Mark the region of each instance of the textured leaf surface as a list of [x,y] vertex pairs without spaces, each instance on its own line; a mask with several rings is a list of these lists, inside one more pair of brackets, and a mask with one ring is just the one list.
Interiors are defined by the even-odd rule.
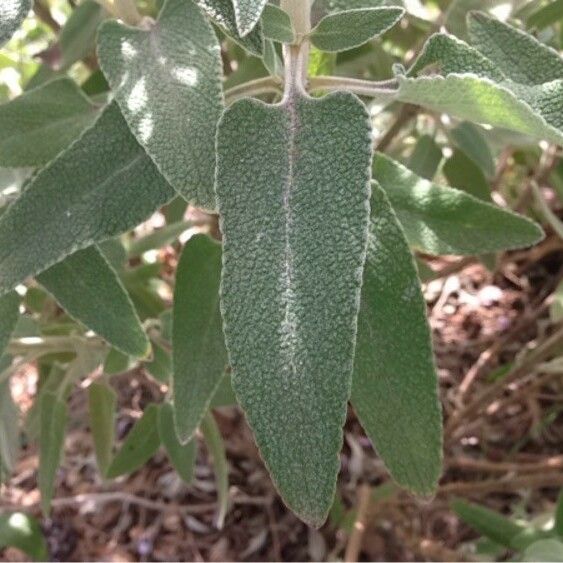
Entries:
[[490,147],[485,139],[481,128],[469,122],[465,121],[460,123],[448,132],[456,146],[460,149],[482,169],[486,176],[490,178],[494,176],[496,170],[494,161]]
[[466,39],[468,33],[467,28],[467,16],[469,12],[476,10],[489,10],[505,2],[505,0],[452,0],[445,13],[446,18],[445,25],[448,31],[459,37]]
[[161,443],[166,451],[173,467],[178,473],[184,482],[189,484],[193,479],[194,469],[197,451],[196,447],[197,441],[193,440],[184,446],[179,440],[176,434],[173,406],[169,403],[165,403],[159,408],[158,425],[158,429]]
[[90,102],[73,80],[66,78],[61,78],[29,91],[5,104],[0,105],[0,129],[2,133],[0,140],[0,166],[9,167],[23,167],[43,165],[52,159],[78,137],[83,130],[93,122],[96,117],[98,108]]
[[351,10],[330,14],[321,20],[312,32],[310,38],[313,45],[322,51],[336,52],[354,48],[382,34],[397,23],[404,14],[404,10],[400,8],[388,7],[374,8]]
[[157,22],[150,24],[148,30],[132,28],[114,21],[109,21],[102,26],[98,35],[98,53],[101,65],[123,114],[135,136],[173,187],[186,199],[206,209],[215,209],[215,198],[213,190],[215,166],[215,153],[214,149],[216,125],[222,111],[222,98],[220,45],[212,28],[198,8],[189,0],[167,0]]
[[4,514],[0,515],[0,550],[6,547],[14,547],[22,551],[35,561],[45,561],[49,560],[49,554],[46,541],[43,535],[42,529],[36,519],[21,512],[16,512],[9,514]]
[[469,255],[530,246],[540,241],[544,234],[538,225],[526,218],[482,201],[462,191],[439,186],[417,176],[405,167],[378,152],[374,161],[374,177],[385,191],[402,225],[408,240],[411,245],[430,254],[446,254]]
[[296,93],[285,97],[284,103],[273,107],[254,100],[239,101],[226,111],[219,126],[217,190],[224,237],[222,304],[225,332],[233,373],[233,387],[247,415],[263,457],[285,502],[310,524],[320,525],[325,519],[333,498],[347,400],[349,396],[356,322],[368,224],[369,168],[371,156],[370,128],[365,107],[351,94],[336,93],[316,101]]
[[155,404],[150,404],[146,408],[142,416],[135,424],[128,434],[123,444],[111,463],[107,471],[107,477],[111,479],[133,472],[145,464],[154,454],[158,449],[160,445],[160,440],[158,430],[158,415],[159,407]]
[[263,32],[265,37],[272,40],[284,43],[292,43],[295,39],[295,33],[291,19],[285,11],[272,4],[266,4],[262,17]]
[[516,82],[533,85],[540,84],[563,78],[563,58],[553,49],[541,43],[534,37],[483,13],[473,12],[468,16],[468,28],[470,41],[473,46],[496,65],[508,78]]
[[131,134],[116,105],[112,104],[104,111],[96,122],[83,136],[39,173],[22,194],[0,218],[0,294],[7,292],[27,277],[36,275],[75,251],[128,230],[147,218],[158,208],[174,197],[175,193]]
[[374,182],[371,203],[372,210],[360,311],[353,380],[352,403],[365,430],[395,480],[401,485],[419,494],[428,495],[435,490],[441,471],[442,447],[442,422],[429,328],[426,317],[426,307],[412,254],[396,217],[382,189]]
[[240,37],[237,26],[233,0],[195,0],[195,2],[205,14],[224,30],[232,39],[252,54],[258,56],[262,56],[264,48],[262,30],[259,22],[250,33],[244,37]]
[[0,47],[11,38],[13,34],[20,26],[30,10],[31,10],[32,0],[2,0],[0,7]]
[[408,162],[408,168],[418,175],[431,180],[435,175],[443,157],[442,151],[432,136],[428,135],[423,135],[417,142]]
[[452,187],[460,189],[484,201],[492,202],[491,191],[490,187],[482,171],[471,159],[458,149],[455,149],[452,155],[445,163],[442,170],[449,183]]
[[93,438],[96,457],[98,467],[102,475],[105,475],[111,463],[115,438],[115,418],[117,402],[117,395],[109,385],[104,382],[93,382],[88,389],[88,398],[90,425],[90,430]]
[[41,494],[41,505],[44,515],[49,514],[51,501],[53,496],[55,476],[61,462],[63,453],[65,429],[68,415],[66,402],[54,393],[47,392],[43,394],[40,400],[40,428],[39,451],[38,487]]
[[267,0],[232,0],[234,8],[237,27],[239,33],[241,37],[248,35],[256,25],[259,20],[267,2]]
[[70,315],[104,338],[114,347],[130,356],[145,357],[150,350],[150,346],[131,301],[116,273],[97,248],[93,246],[77,252],[37,276],[37,281],[47,289]]
[[0,357],[1,357],[8,343],[17,323],[19,315],[20,296],[14,291],[13,291],[1,297],[0,298]]
[[219,299],[219,290],[221,275],[221,246],[205,235],[195,235],[186,245],[177,268],[173,318],[173,341],[174,401],[176,425],[180,439],[185,443],[189,440],[198,427],[225,372],[228,362],[224,339]]

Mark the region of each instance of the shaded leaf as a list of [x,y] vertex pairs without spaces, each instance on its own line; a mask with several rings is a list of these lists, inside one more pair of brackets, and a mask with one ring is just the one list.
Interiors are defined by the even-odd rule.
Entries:
[[541,7],[531,14],[527,21],[527,26],[530,28],[536,28],[537,30],[541,30],[548,26],[553,24],[563,19],[563,0],[555,0]]
[[311,33],[310,38],[312,44],[320,50],[332,52],[347,50],[358,46],[382,34],[396,24],[404,16],[403,8],[383,7],[352,10],[330,14],[321,20]]
[[47,392],[40,397],[40,425],[39,448],[39,465],[37,481],[39,490],[41,494],[41,506],[44,514],[49,515],[51,502],[53,496],[56,473],[60,465],[63,455],[64,439],[68,413],[66,402],[55,393]]
[[456,146],[460,149],[480,167],[487,177],[491,178],[495,175],[496,169],[491,150],[483,135],[481,128],[469,122],[465,121],[460,123],[449,131],[449,134]]
[[149,24],[149,29],[132,28],[115,21],[109,21],[102,26],[98,35],[98,53],[102,68],[123,114],[138,142],[142,145],[171,185],[186,199],[206,209],[215,209],[215,197],[213,191],[215,164],[214,146],[216,125],[222,111],[221,61],[219,44],[212,28],[191,0],[167,0],[157,22]]
[[[0,484],[13,472],[19,454],[20,448],[19,411],[13,399],[11,391],[9,379],[0,381]],[[11,357],[3,355],[0,359],[0,374],[11,365]]]
[[20,298],[17,292],[12,291],[0,297],[0,356],[1,358],[7,346],[18,321],[19,315]]
[[272,4],[266,4],[262,16],[262,23],[264,36],[269,39],[284,43],[292,43],[295,39],[295,33],[291,19],[285,11],[278,7]]
[[66,78],[58,78],[27,92],[7,103],[0,105],[0,129],[2,133],[0,140],[0,166],[11,167],[22,167],[43,165],[50,161],[82,133],[96,118],[98,109],[82,92],[73,80]]
[[414,260],[398,221],[382,189],[374,182],[371,204],[372,210],[358,328],[351,401],[362,425],[394,479],[402,486],[418,494],[429,495],[434,492],[441,472],[442,450],[442,423],[438,392],[437,374],[434,366],[429,326],[426,317],[426,306],[422,294]]
[[374,179],[378,181],[386,193],[411,245],[429,254],[446,254],[471,255],[529,246],[539,242],[543,237],[543,232],[538,225],[526,218],[478,199],[464,192],[434,184],[415,175],[405,167],[382,154],[378,153],[374,161]]
[[23,552],[35,561],[45,561],[49,560],[49,556],[47,544],[40,526],[36,519],[21,512],[12,512],[14,513],[0,515],[0,550],[6,547],[15,547]]
[[107,383],[100,381],[95,381],[88,387],[88,399],[90,423],[90,429],[92,434],[97,463],[101,474],[105,476],[112,460],[113,448],[115,440],[115,418],[117,402],[117,395]]
[[193,480],[194,469],[195,465],[197,444],[196,440],[192,440],[187,444],[183,445],[179,440],[176,434],[173,408],[170,403],[165,403],[159,408],[158,425],[160,440],[167,453],[172,465],[184,482],[188,484]]
[[554,520],[554,529],[555,533],[562,537],[563,537],[563,488],[559,493],[556,506]]
[[30,10],[31,10],[32,0],[2,0],[0,7],[0,47],[10,39],[15,32],[20,26]]
[[126,437],[124,442],[111,463],[106,473],[107,478],[112,479],[125,474],[131,473],[144,465],[156,452],[160,445],[160,440],[158,432],[158,415],[159,407],[155,404],[150,404],[146,407],[142,416],[135,424]]
[[171,243],[177,239],[182,234],[195,225],[190,221],[180,221],[165,226],[145,236],[133,241],[128,250],[129,257],[135,257],[151,250],[159,249],[166,245]]
[[505,2],[505,0],[452,0],[445,13],[445,25],[448,30],[455,35],[462,38],[466,38],[467,34],[467,16],[470,11],[479,10],[489,10]]
[[534,563],[543,562],[563,562],[563,542],[556,539],[543,539],[533,543],[527,547],[522,555],[521,561]]
[[423,135],[417,142],[408,162],[409,169],[420,176],[431,180],[435,175],[443,157],[442,151],[433,138],[429,135]]
[[116,105],[112,103],[84,135],[40,172],[21,195],[0,218],[0,294],[5,293],[27,277],[36,275],[76,251],[121,233],[137,225],[157,209],[174,197],[174,192],[131,134]]
[[[254,100],[238,101],[226,111],[219,126],[217,188],[224,240],[222,303],[224,327],[233,373],[233,387],[246,413],[262,455],[285,502],[306,521],[317,526],[324,521],[332,504],[347,401],[349,396],[356,322],[368,224],[369,168],[371,157],[370,127],[365,107],[351,94],[338,93],[315,100],[290,90],[280,105],[270,106]],[[347,225],[343,230],[334,225]]]
[[153,342],[152,345],[153,354],[152,359],[144,364],[150,375],[156,380],[164,384],[168,385],[171,380],[173,371],[172,364],[172,359],[170,353],[157,343]]
[[135,357],[146,357],[150,351],[150,344],[127,293],[116,273],[100,252],[94,245],[71,255],[61,262],[49,268],[37,276],[37,281],[50,292],[70,316],[84,324],[106,340],[114,347],[126,354]]
[[174,403],[176,426],[181,441],[185,443],[190,439],[199,425],[224,374],[228,362],[223,333],[219,297],[222,251],[220,245],[205,235],[197,235],[188,241],[181,256],[177,269],[173,316],[173,345]]
[[466,192],[481,200],[492,203],[491,190],[489,185],[481,169],[469,158],[461,151],[456,149],[444,165],[442,170],[450,185]]

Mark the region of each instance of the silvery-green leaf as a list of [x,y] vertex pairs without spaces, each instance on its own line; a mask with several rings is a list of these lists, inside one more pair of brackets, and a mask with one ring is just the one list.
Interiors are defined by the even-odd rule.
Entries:
[[381,7],[389,5],[401,5],[404,3],[400,0],[317,0],[314,4],[313,11],[327,12],[328,13],[339,12],[353,9],[357,9]]
[[147,218],[157,209],[173,198],[175,193],[134,138],[115,104],[111,104],[102,113],[96,122],[79,139],[34,177],[27,188],[0,218],[0,294],[5,293],[29,276],[34,276],[78,250],[126,231]]
[[108,21],[101,28],[98,35],[98,53],[101,66],[124,116],[138,142],[142,145],[171,185],[187,200],[207,209],[215,209],[215,198],[213,190],[215,166],[215,153],[214,149],[216,125],[222,111],[222,96],[220,47],[213,29],[191,0],[167,0],[157,22],[146,23],[146,29],[133,28],[114,21]]
[[370,126],[366,110],[356,97],[341,92],[316,100],[291,91],[280,105],[271,106],[249,99],[234,103],[224,114],[218,129],[218,166],[216,186],[224,236],[223,274],[221,290],[224,327],[233,373],[233,387],[253,429],[260,451],[284,500],[301,518],[314,525],[322,524],[331,506],[339,464],[338,455],[342,442],[342,430],[350,388],[356,323],[367,232],[369,202]]
[[375,179],[385,191],[411,245],[427,253],[436,255],[445,254],[471,255],[530,246],[540,241],[544,236],[540,227],[529,219],[480,200],[462,191],[437,185],[417,176],[405,167],[378,152],[375,157],[373,170]]
[[506,0],[452,0],[445,12],[445,26],[448,31],[461,38],[466,38],[468,33],[467,28],[467,16],[469,12],[476,10],[490,10],[502,3],[506,3]]
[[114,443],[115,441],[115,417],[117,401],[117,395],[109,385],[102,381],[95,381],[88,388],[88,404],[90,424],[90,429],[93,439],[97,463],[101,474],[105,476],[108,469],[111,463]]
[[521,561],[533,563],[542,562],[563,562],[563,542],[561,539],[551,538],[547,538],[538,540],[526,547],[522,555]]
[[285,11],[278,7],[272,4],[266,4],[262,16],[262,22],[263,32],[265,37],[274,41],[285,43],[292,43],[295,39],[295,33],[291,19]]
[[273,41],[266,39],[264,47],[264,54],[262,58],[263,63],[269,73],[273,76],[283,76],[284,69],[283,68],[283,64],[280,56],[279,56],[274,44]]
[[5,349],[16,326],[18,320],[19,314],[20,297],[16,291],[12,291],[0,297],[0,357],[2,357]]
[[553,49],[539,42],[535,37],[485,14],[480,12],[472,12],[468,18],[468,30],[471,44],[498,67],[508,78],[518,83],[534,85],[550,82],[557,79],[563,79],[563,58]]
[[235,12],[232,0],[194,0],[199,7],[212,21],[218,25],[236,42],[252,54],[260,57],[263,53],[263,36],[260,22],[258,23],[250,33],[244,37],[240,37],[236,22]]
[[30,10],[31,10],[32,0],[2,0],[0,7],[0,47],[10,39],[14,33],[20,26]]
[[37,281],[50,292],[71,317],[81,322],[106,340],[114,347],[128,355],[135,357],[146,357],[150,350],[150,345],[141,325],[130,298],[114,270],[96,247],[92,246],[71,255],[61,262],[52,266],[37,276]]
[[68,78],[59,78],[26,92],[13,100],[0,106],[0,166],[9,167],[23,167],[44,165],[51,160],[74,140],[95,120],[99,108],[88,99],[74,81]]
[[383,190],[374,181],[367,258],[364,273],[353,379],[352,404],[364,429],[395,480],[401,485],[418,494],[427,495],[434,493],[441,471],[442,449],[442,423],[437,391],[437,376],[433,361],[430,333],[426,317],[426,307],[412,254],[396,217]]
[[405,11],[401,8],[389,7],[350,10],[330,14],[324,17],[312,31],[310,37],[312,44],[320,50],[331,52],[342,51],[356,47],[382,34],[396,24],[403,16]]
[[181,441],[186,443],[197,429],[225,372],[228,362],[224,339],[219,301],[219,290],[221,275],[221,245],[204,235],[196,235],[186,244],[177,268],[173,315],[173,376],[174,402],[176,426]]
[[254,28],[258,22],[268,0],[232,0],[234,8],[237,28],[240,36],[243,37],[247,36]]

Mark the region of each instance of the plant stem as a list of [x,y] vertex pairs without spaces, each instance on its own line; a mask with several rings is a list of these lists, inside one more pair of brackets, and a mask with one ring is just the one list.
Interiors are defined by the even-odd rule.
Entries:
[[74,352],[80,347],[87,346],[91,348],[96,348],[106,346],[100,338],[95,337],[51,336],[49,337],[29,337],[12,340],[7,347],[7,353],[11,355],[26,355],[32,353],[37,353],[41,355],[49,353]]
[[247,82],[226,90],[225,97],[226,104],[229,105],[239,99],[246,97],[250,97],[268,93],[281,93],[282,85],[280,79],[277,77],[270,76],[268,77],[262,78]]
[[396,89],[397,83],[394,79],[380,82],[335,76],[318,76],[310,79],[309,84],[310,91],[315,91],[322,90],[328,92],[338,90],[346,90],[364,96],[373,98],[383,103],[393,101],[396,95]]

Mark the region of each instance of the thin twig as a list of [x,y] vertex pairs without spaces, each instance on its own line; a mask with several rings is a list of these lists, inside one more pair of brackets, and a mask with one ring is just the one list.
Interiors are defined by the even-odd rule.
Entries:
[[281,80],[277,77],[270,76],[243,83],[233,87],[225,91],[225,99],[227,106],[242,98],[253,97],[264,94],[275,93],[280,94],[282,89]]
[[513,492],[522,489],[534,489],[546,487],[555,488],[563,486],[563,473],[559,472],[554,473],[525,475],[520,477],[512,477],[506,480],[498,479],[493,479],[475,482],[458,482],[448,483],[440,487],[437,493],[439,495],[466,495],[480,493],[503,492]]
[[448,466],[458,468],[463,470],[494,473],[530,473],[552,471],[561,471],[563,468],[563,455],[545,458],[536,463],[495,462],[486,460],[463,457],[454,457],[448,461]]
[[369,485],[363,485],[359,487],[357,495],[358,496],[357,511],[356,517],[350,538],[347,545],[345,553],[345,562],[350,563],[358,561],[359,555],[361,550],[363,538],[365,532],[367,516],[370,503],[372,490]]

